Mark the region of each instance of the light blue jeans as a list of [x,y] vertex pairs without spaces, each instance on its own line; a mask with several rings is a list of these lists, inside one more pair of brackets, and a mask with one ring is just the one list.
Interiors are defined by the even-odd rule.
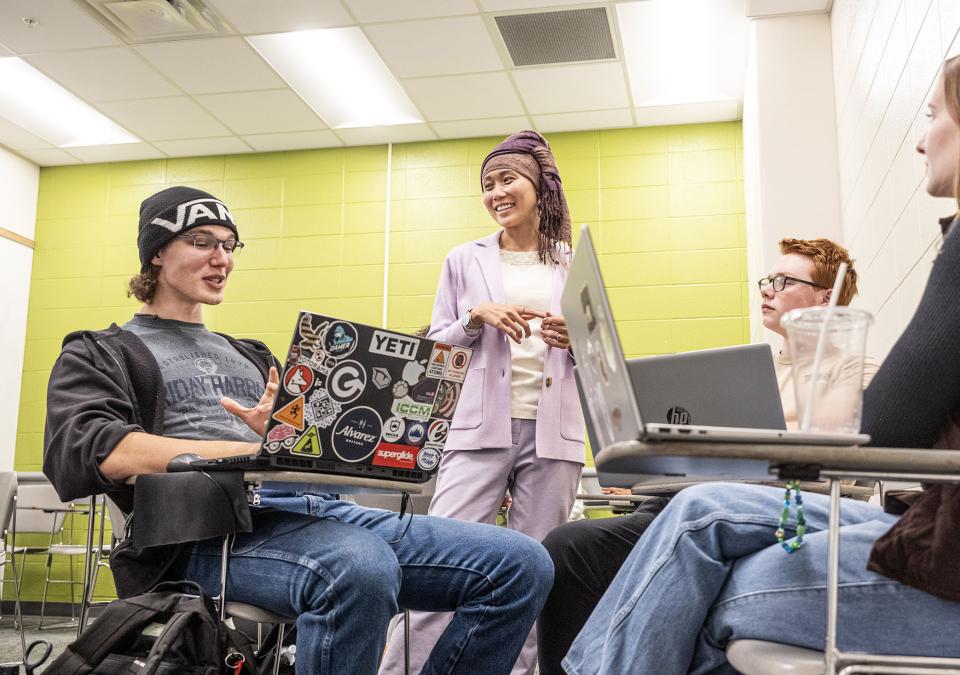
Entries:
[[[405,515],[401,521],[394,512],[362,507],[328,496],[262,492],[262,508],[254,511],[254,532],[237,536],[229,556],[227,600],[249,603],[286,616],[298,616],[296,673],[314,675],[375,674],[383,651],[389,620],[402,608],[433,611],[454,611],[454,618],[431,653],[422,673],[508,674],[548,594],[554,574],[550,558],[539,542],[505,528],[430,517]],[[222,539],[213,539],[196,544],[185,575],[200,584],[208,594],[218,595]]]
[[[773,538],[783,503],[783,489],[750,485],[712,483],[689,487],[675,497],[642,536],[569,651],[562,665],[570,675],[642,673],[665,675],[684,673],[736,673],[725,660],[725,644],[736,639],[769,640],[822,650],[825,641],[828,498],[814,494],[803,495],[808,534],[801,549],[789,556]],[[875,506],[843,499],[840,556],[840,592],[838,640],[841,649],[930,656],[960,656],[960,603],[945,601],[866,570],[872,543],[897,521]]]

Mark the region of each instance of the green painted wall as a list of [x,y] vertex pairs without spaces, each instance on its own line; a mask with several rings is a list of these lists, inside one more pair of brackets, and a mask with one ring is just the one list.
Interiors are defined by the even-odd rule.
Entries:
[[[432,300],[444,255],[452,246],[489,234],[495,226],[480,203],[479,163],[499,138],[399,144],[393,147],[389,175],[387,146],[164,160],[42,169],[16,450],[17,470],[40,470],[46,382],[66,332],[126,321],[139,304],[125,297],[126,280],[137,270],[136,226],[139,201],[167,185],[190,184],[222,197],[233,212],[247,246],[237,260],[223,305],[205,311],[210,329],[262,339],[277,353],[285,352],[295,312],[303,308],[379,326],[383,314],[388,178],[390,219],[386,320],[390,328],[412,330],[429,322]],[[575,224],[590,223],[626,352],[637,356],[737,344],[749,341],[747,296],[741,126],[738,122],[698,125],[550,134]],[[42,557],[28,564],[26,598],[38,597]],[[68,594],[63,586],[51,595],[61,602]]]

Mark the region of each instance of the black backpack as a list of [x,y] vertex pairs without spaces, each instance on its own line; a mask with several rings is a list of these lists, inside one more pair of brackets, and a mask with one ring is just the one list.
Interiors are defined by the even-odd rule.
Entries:
[[[222,675],[235,672],[233,668],[227,669],[225,659],[229,653],[236,652],[244,656],[243,673],[255,673],[254,658],[249,642],[243,635],[221,623],[213,600],[203,594],[199,586],[191,582],[164,582],[145,594],[113,601],[49,667],[47,672],[57,675],[85,675],[89,673],[100,675]],[[175,589],[190,590],[188,594]]]

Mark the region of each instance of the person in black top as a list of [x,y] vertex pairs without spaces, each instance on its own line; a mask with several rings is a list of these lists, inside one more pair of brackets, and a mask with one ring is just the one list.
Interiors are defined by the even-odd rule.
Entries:
[[[710,482],[688,488],[674,497],[633,549],[562,661],[568,675],[635,672],[665,674],[731,672],[724,650],[730,641],[758,638],[822,651],[825,637],[828,500],[820,495],[804,495],[806,533],[800,547],[796,521],[784,522],[780,516],[784,501],[782,488]],[[901,518],[872,505],[850,500],[841,511],[838,645],[842,650],[944,657],[960,657],[960,579],[955,570],[960,548],[960,486],[938,484],[918,495]],[[956,214],[943,221],[945,236],[916,313],[865,393],[863,429],[878,447],[960,448],[960,377],[953,347],[960,339],[960,308],[955,301],[960,280],[960,239]],[[960,56],[946,62],[929,101],[931,124],[917,150],[927,158],[927,192],[936,197],[960,197]],[[780,526],[786,538],[779,544],[774,535]]]

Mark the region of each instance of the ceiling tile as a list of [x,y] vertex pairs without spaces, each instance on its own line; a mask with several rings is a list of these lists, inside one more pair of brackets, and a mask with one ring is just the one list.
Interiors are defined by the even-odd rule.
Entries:
[[98,106],[102,112],[133,133],[145,140],[160,140],[225,136],[231,133],[192,100],[186,97],[173,97],[171,98],[143,99],[134,101],[121,101],[102,103]]
[[365,32],[387,65],[397,77],[403,78],[502,70],[503,64],[483,20],[478,16],[473,16],[364,26]]
[[235,136],[228,137],[159,141],[152,144],[167,155],[173,157],[202,156],[228,154],[237,154],[251,151],[251,147],[246,144],[239,138]]
[[52,144],[4,118],[0,116],[0,143],[14,150],[23,150],[53,148]]
[[132,49],[125,47],[108,48],[37,54],[24,58],[31,64],[84,100],[92,102],[114,100],[126,100],[149,97],[174,96],[183,93],[150,66]]
[[534,115],[533,117],[537,130],[544,133],[555,132],[630,127],[634,125],[629,109],[620,109],[618,110],[610,110],[541,115]]
[[528,118],[523,116],[476,120],[469,120],[446,122],[434,122],[432,126],[440,138],[466,138],[503,135],[508,135],[517,131],[530,128],[531,124]]
[[501,72],[408,80],[402,84],[413,101],[429,122],[524,115],[525,112],[507,75]]
[[283,87],[284,83],[271,67],[241,38],[220,38],[212,39],[169,42],[140,45],[136,48],[150,63],[188,93],[194,94],[279,88]]
[[620,62],[605,62],[554,67],[517,69],[512,73],[528,110],[533,114],[544,114],[590,110],[603,110],[629,107],[629,103],[623,68]]
[[380,127],[337,129],[337,134],[347,145],[368,145],[390,143],[398,143],[436,140],[437,137],[426,124],[411,124]]
[[289,89],[219,94],[197,96],[196,100],[236,133],[241,135],[322,129],[327,127],[313,110],[295,93]]
[[[41,3],[34,0],[4,0],[0,5],[0,41],[9,49],[19,54],[119,45],[123,43],[85,13],[71,0],[45,0]],[[38,25],[29,27],[22,21],[23,17],[37,18]]]
[[92,163],[127,161],[161,158],[165,155],[148,143],[132,143],[130,144],[120,144],[96,146],[75,147],[69,148],[69,152],[85,162]]
[[740,103],[736,100],[727,100],[660,106],[636,107],[637,125],[642,126],[650,126],[680,124],[688,124],[737,120],[741,118]]
[[490,12],[522,10],[525,9],[538,9],[580,4],[596,6],[596,3],[587,3],[582,0],[478,0],[478,3],[483,11]]
[[324,131],[313,131],[286,133],[261,134],[244,136],[243,139],[256,150],[262,152],[301,149],[336,147],[344,145],[331,130]]
[[338,0],[275,0],[268,2],[261,0],[208,0],[240,33],[247,34],[274,33],[353,25],[353,21]]
[[343,0],[360,23],[395,21],[469,14],[476,14],[478,10],[474,0],[405,0],[401,2],[394,0]]
[[1,44],[0,45],[0,56],[6,56],[13,55],[13,52],[5,47]]
[[75,164],[81,163],[80,160],[60,149],[51,148],[49,149],[25,150],[16,151],[18,154],[35,163],[40,166],[53,166]]

